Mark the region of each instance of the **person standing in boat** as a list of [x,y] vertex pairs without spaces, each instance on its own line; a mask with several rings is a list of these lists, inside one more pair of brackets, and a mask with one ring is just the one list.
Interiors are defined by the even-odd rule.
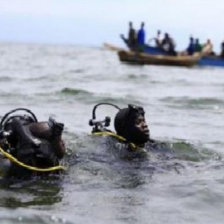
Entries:
[[141,26],[138,32],[137,37],[138,50],[140,51],[144,51],[145,39],[145,34],[144,25],[145,25],[143,21],[141,24]]
[[195,51],[195,47],[194,38],[192,37],[190,37],[189,42],[189,44],[187,48],[187,54],[189,55],[193,55]]
[[224,59],[224,40],[221,44],[221,52],[220,57]]
[[136,49],[137,41],[136,32],[134,28],[133,27],[133,23],[131,22],[129,22],[129,27],[128,38],[125,38],[123,34],[120,35],[121,38],[127,45],[131,50],[135,50]]
[[199,40],[198,37],[195,41],[195,52],[201,52],[202,50],[202,45],[201,45]]
[[170,37],[171,36],[167,33],[164,34],[164,39],[163,39],[161,44],[161,48],[169,54],[173,56],[176,56],[175,45],[174,40]]
[[204,45],[202,51],[203,56],[214,56],[215,54],[213,50],[213,45],[210,39],[208,39],[206,43]]
[[161,48],[162,43],[161,32],[159,29],[157,32],[157,36],[154,38],[156,47],[159,48]]
[[137,38],[136,37],[136,32],[134,28],[133,29],[133,25],[132,22],[129,22],[129,27],[128,40],[128,44],[131,49],[135,49],[136,47]]

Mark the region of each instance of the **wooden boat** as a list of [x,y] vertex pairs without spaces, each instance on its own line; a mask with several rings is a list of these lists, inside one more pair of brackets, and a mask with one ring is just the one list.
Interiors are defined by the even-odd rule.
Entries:
[[[201,66],[213,66],[224,67],[224,58],[222,58],[218,56],[202,56],[198,61],[198,65]],[[166,52],[161,49],[147,45],[145,45],[144,52],[145,53],[155,55],[168,55],[167,52]]]
[[118,51],[118,54],[120,61],[135,64],[146,64],[159,65],[178,66],[184,66],[189,67],[193,66],[197,64],[200,58],[200,54],[196,54],[192,56],[179,56],[181,55],[175,56],[159,55],[155,55],[146,53],[142,53],[130,51],[120,50],[122,51]]
[[[213,66],[224,67],[224,58],[222,58],[218,56],[203,56],[199,59],[198,64],[200,66]],[[167,52],[166,52],[161,49],[154,47],[146,45],[144,50],[144,54],[145,53],[156,55],[168,55]]]
[[145,45],[144,48],[144,53],[146,53],[156,55],[169,55],[168,52],[167,52],[162,49],[148,45]]
[[216,56],[205,56],[201,58],[198,63],[199,66],[213,66],[224,67],[224,58],[223,58]]
[[103,46],[105,48],[112,51],[117,51],[115,52],[120,51],[125,49],[116,46],[109,43],[104,43]]
[[[224,58],[222,58],[219,56],[205,56],[202,52],[202,56],[198,61],[198,65],[201,66],[213,66],[224,67]],[[168,56],[169,54],[165,51],[162,49],[145,44],[144,49],[144,53],[152,55],[164,55]],[[124,42],[129,49],[129,47],[126,41],[124,41]],[[131,50],[130,48],[129,50]]]

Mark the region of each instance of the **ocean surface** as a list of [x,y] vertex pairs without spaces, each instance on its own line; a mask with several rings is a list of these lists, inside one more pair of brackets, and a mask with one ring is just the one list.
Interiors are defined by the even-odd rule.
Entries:
[[[100,224],[137,224],[176,224],[196,223],[211,224],[222,224],[224,219],[224,137],[223,133],[224,121],[223,117],[224,107],[224,69],[207,67],[184,68],[159,66],[135,66],[120,63],[116,53],[102,48],[84,47],[72,45],[49,45],[0,43],[0,116],[17,107],[24,107],[32,110],[40,121],[47,121],[49,116],[53,116],[56,120],[65,124],[64,138],[67,149],[66,163],[68,170],[59,177],[36,178],[24,181],[8,181],[1,178],[0,187],[0,224],[28,223],[43,224],[55,223],[72,224],[82,223],[89,224],[95,223]],[[138,159],[128,160],[120,158],[110,151],[105,143],[105,138],[91,136],[91,128],[88,123],[92,115],[92,109],[94,105],[102,102],[113,103],[121,107],[126,107],[129,103],[143,106],[146,112],[146,120],[149,125],[152,138],[163,143],[168,149],[148,152],[147,159]],[[113,119],[117,111],[111,106],[100,106],[97,111],[97,118],[102,119],[106,116],[113,118],[109,129],[113,130]]]

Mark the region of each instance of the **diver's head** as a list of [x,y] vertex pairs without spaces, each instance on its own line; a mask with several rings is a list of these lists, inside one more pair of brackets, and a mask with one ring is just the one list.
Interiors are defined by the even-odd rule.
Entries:
[[121,109],[116,115],[114,122],[115,128],[117,134],[122,136],[128,140],[130,142],[132,142],[138,145],[144,145],[149,139],[149,130],[145,120],[144,113],[145,115],[144,109],[141,107],[136,106],[132,105],[128,105],[128,108]]

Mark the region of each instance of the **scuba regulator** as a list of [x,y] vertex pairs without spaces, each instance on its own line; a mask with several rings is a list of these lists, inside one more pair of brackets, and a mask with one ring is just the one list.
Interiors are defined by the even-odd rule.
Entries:
[[[130,145],[131,149],[137,149],[139,145],[140,146],[145,144],[149,139],[149,132],[147,127],[143,130],[139,129],[136,125],[136,120],[140,115],[144,117],[145,112],[144,111],[143,107],[136,106],[128,103],[128,107],[122,109],[115,105],[110,103],[100,103],[96,105],[95,105],[92,112],[92,120],[91,118],[88,125],[93,126],[92,133],[93,134],[99,136],[105,135],[114,137],[115,138],[122,142],[127,143]],[[114,119],[114,127],[116,132],[111,131],[106,128],[110,126],[111,117],[106,116],[104,120],[97,120],[96,117],[96,110],[99,105],[107,105],[112,106],[119,110]]]
[[108,127],[110,126],[111,118],[108,116],[106,116],[104,120],[97,120],[96,117],[96,110],[99,106],[104,105],[108,105],[114,107],[119,110],[121,109],[118,106],[111,103],[100,103],[95,105],[92,111],[92,119],[89,120],[89,125],[93,127],[92,132],[93,133],[97,132],[108,131],[107,128]]

